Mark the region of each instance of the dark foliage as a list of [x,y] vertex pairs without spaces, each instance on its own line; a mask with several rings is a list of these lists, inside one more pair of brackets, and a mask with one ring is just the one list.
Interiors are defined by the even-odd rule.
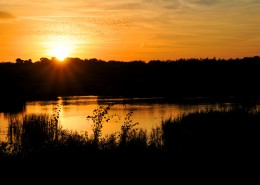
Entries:
[[246,57],[242,59],[230,59],[226,60],[222,59],[182,59],[171,61],[151,61],[147,63],[140,61],[125,62],[115,61],[104,61],[96,59],[91,59],[67,58],[62,64],[53,59],[41,58],[41,60],[36,62],[8,63],[0,63],[0,71],[1,97],[16,97],[20,99],[40,99],[53,98],[64,95],[92,95],[115,96],[159,96],[167,97],[178,100],[181,98],[202,97],[207,97],[218,100],[222,98],[233,97],[242,100],[259,98],[260,91],[257,86],[259,77],[260,61],[260,57]]
[[[126,122],[119,136],[119,140],[114,136],[103,138],[97,133],[98,140],[93,137],[83,136],[76,133],[60,129],[56,125],[56,121],[47,117],[33,115],[24,117],[23,122],[19,122],[12,121],[9,130],[9,136],[14,136],[9,141],[0,143],[0,161],[3,173],[12,176],[10,177],[21,175],[28,181],[27,176],[41,177],[67,181],[67,177],[73,177],[73,180],[85,178],[101,182],[97,178],[101,178],[107,182],[107,178],[114,181],[116,175],[126,179],[130,178],[135,181],[141,178],[142,180],[154,182],[154,180],[164,181],[189,178],[206,181],[208,178],[216,180],[224,180],[238,178],[238,175],[243,177],[249,172],[251,178],[258,177],[257,168],[259,164],[260,118],[259,112],[253,112],[243,109],[236,109],[227,111],[214,111],[210,110],[203,112],[195,112],[182,116],[174,120],[170,119],[163,121],[161,126],[154,129],[151,134],[147,134],[145,131],[132,128],[133,124],[128,124],[131,122],[129,118],[130,113],[126,117]],[[96,115],[102,115],[103,111],[99,111]],[[100,123],[98,119],[96,123]]]

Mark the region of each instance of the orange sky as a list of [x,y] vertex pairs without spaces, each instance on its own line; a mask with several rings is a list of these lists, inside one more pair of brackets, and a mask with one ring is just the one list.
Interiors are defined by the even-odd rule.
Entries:
[[140,0],[116,0],[112,1],[100,0],[6,0],[0,0],[0,61],[8,61],[15,62],[16,58],[38,60],[42,57],[50,58],[54,56],[59,58],[70,57],[78,57],[82,59],[96,58],[104,60],[119,60],[123,61],[140,60],[148,61],[156,59],[163,60],[183,58],[236,58],[259,55],[260,51],[260,0],[254,0]]

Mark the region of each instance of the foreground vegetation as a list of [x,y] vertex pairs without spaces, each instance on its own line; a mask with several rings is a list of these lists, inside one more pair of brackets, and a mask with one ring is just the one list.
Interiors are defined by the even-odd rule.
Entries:
[[197,159],[208,158],[241,158],[257,158],[260,138],[260,112],[255,112],[244,109],[240,109],[216,111],[211,110],[194,112],[186,115],[182,115],[176,119],[170,119],[164,120],[160,126],[152,129],[150,133],[142,129],[137,127],[136,123],[132,123],[131,116],[133,112],[131,111],[126,115],[124,124],[123,124],[119,133],[115,133],[108,136],[102,136],[102,126],[104,122],[109,122],[110,120],[108,113],[111,105],[99,108],[93,111],[93,115],[86,117],[93,120],[92,130],[93,134],[86,133],[82,135],[76,132],[62,129],[58,121],[58,114],[51,116],[42,114],[38,115],[35,114],[25,115],[20,119],[15,117],[10,120],[8,131],[8,141],[0,143],[0,161],[4,162],[23,161],[57,161],[67,162],[72,161],[94,163],[109,161],[117,162],[144,161],[153,163],[157,160],[166,161],[177,161],[181,158]]

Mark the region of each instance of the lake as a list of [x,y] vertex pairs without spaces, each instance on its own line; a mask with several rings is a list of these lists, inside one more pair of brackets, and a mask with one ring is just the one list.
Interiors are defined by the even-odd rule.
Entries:
[[233,108],[239,106],[244,106],[247,108],[253,108],[253,110],[259,109],[259,102],[255,102],[255,104],[247,104],[235,103],[231,101],[216,103],[208,103],[197,99],[197,101],[186,101],[186,103],[178,103],[169,101],[162,97],[136,98],[109,97],[89,96],[67,96],[65,97],[60,97],[56,100],[32,101],[27,101],[24,105],[18,106],[18,110],[0,110],[0,141],[4,141],[6,138],[6,134],[8,125],[8,121],[12,116],[21,117],[26,114],[30,114],[34,113],[38,114],[42,113],[50,115],[59,115],[59,122],[63,129],[67,129],[72,131],[76,131],[83,134],[83,133],[88,132],[89,136],[93,134],[91,125],[93,124],[92,119],[87,119],[88,116],[92,116],[95,109],[100,109],[100,106],[106,107],[106,106],[111,105],[111,106],[107,116],[111,119],[103,124],[102,133],[103,136],[114,133],[119,131],[128,113],[133,112],[130,117],[131,123],[138,123],[135,128],[142,128],[148,131],[148,132],[153,128],[160,125],[162,121],[171,118],[176,118],[180,115],[195,111],[210,109],[216,110]]

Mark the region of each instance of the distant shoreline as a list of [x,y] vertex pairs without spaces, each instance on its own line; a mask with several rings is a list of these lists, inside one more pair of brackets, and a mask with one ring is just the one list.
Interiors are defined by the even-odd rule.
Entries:
[[227,60],[221,59],[182,59],[174,61],[162,61],[156,60],[146,63],[142,61],[123,62],[117,61],[104,61],[95,59],[83,60],[76,58],[69,58],[62,64],[52,60],[45,58],[38,62],[32,63],[0,63],[0,81],[1,85],[0,98],[1,101],[12,99],[16,101],[55,99],[60,96],[84,96],[88,95],[114,97],[133,97],[137,98],[148,97],[163,97],[170,101],[182,102],[211,101],[255,101],[260,99],[260,90],[258,87],[260,76],[260,57],[256,56],[254,57],[246,57],[242,59],[231,59]]

